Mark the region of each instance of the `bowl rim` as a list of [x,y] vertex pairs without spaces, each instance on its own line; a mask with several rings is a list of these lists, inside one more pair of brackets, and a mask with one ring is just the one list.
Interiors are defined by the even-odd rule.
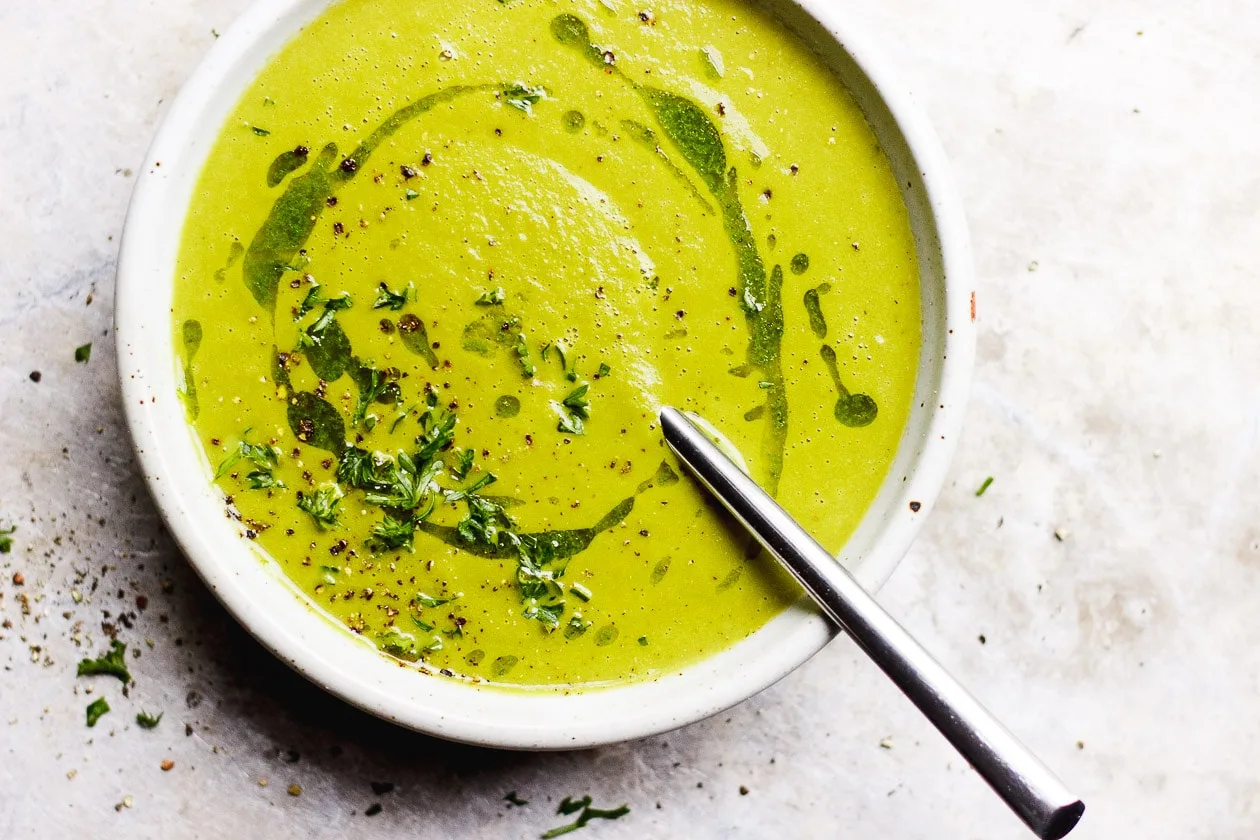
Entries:
[[[143,474],[165,523],[198,574],[234,617],[276,656],[322,688],[375,715],[430,735],[482,746],[537,750],[582,748],[654,735],[708,717],[760,692],[807,661],[835,635],[835,630],[807,602],[799,602],[743,641],[682,669],[653,679],[570,693],[477,685],[441,678],[427,679],[392,661],[318,612],[283,573],[222,516],[222,497],[214,495],[205,456],[195,445],[175,390],[175,352],[168,300],[188,198],[212,144],[244,90],[278,48],[337,0],[257,0],[216,42],[179,93],[157,131],[135,185],[120,245],[115,303],[116,346],[125,417]],[[927,119],[867,39],[826,0],[771,0],[784,16],[805,15],[853,77],[871,88],[863,112],[879,107],[907,156],[900,178],[909,178],[918,195],[902,192],[924,214],[929,255],[916,228],[921,280],[930,261],[939,275],[939,346],[923,347],[915,399],[925,398],[915,437],[909,424],[879,496],[840,556],[866,588],[877,591],[907,552],[942,488],[965,413],[975,349],[973,283],[966,223],[942,149]],[[200,122],[214,125],[209,139],[193,130]]]

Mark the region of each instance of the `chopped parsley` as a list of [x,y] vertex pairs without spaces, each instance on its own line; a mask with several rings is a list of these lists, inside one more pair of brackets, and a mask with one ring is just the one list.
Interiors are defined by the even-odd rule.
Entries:
[[252,130],[254,134],[261,137],[265,137],[270,135],[271,131],[261,127],[256,126],[252,126]]
[[458,600],[459,595],[445,598],[438,598],[427,595],[423,593],[419,593],[415,598],[415,602],[423,607],[432,608],[440,607]]
[[343,451],[340,457],[336,473],[338,481],[358,489],[367,489],[375,485],[376,465],[371,454],[361,448],[350,446]]
[[510,106],[518,109],[527,114],[532,114],[532,106],[545,98],[546,92],[543,87],[526,85],[520,82],[516,82],[503,88],[502,93],[506,102]]
[[994,481],[994,477],[988,476],[975,492],[975,497],[982,497]]
[[[348,294],[344,292],[337,297],[330,299],[323,299],[321,294],[315,303],[323,302],[324,310],[319,317],[307,330],[303,341],[318,341],[324,332],[333,322],[336,312],[348,309],[352,306],[352,300]],[[318,292],[318,286],[307,296],[308,300],[312,293]]]
[[529,357],[529,351],[524,333],[518,333],[514,347],[518,357],[521,367],[523,376],[531,379],[536,373],[536,367]]
[[584,421],[590,418],[590,404],[586,397],[590,386],[584,383],[568,394],[560,403],[552,402],[552,406],[558,417],[557,429],[562,432],[578,435],[584,434]]
[[[325,307],[324,317],[331,318],[327,313],[350,308],[352,302],[348,293],[344,292],[340,295],[331,299],[324,296],[321,284],[315,283],[311,287],[299,305],[297,310],[298,318],[305,315],[320,305]],[[327,327],[326,321],[314,331],[318,332]]]
[[165,713],[160,713],[156,716],[151,715],[143,711],[136,713],[136,723],[142,728],[150,730],[155,729],[159,724]]
[[424,516],[431,512],[436,503],[433,499],[433,492],[437,487],[435,480],[442,469],[441,461],[426,462],[423,468],[417,465],[417,460],[405,452],[399,452],[396,458],[376,473],[377,484],[365,494],[365,501],[373,505],[405,511],[415,511],[428,497],[430,504]]
[[470,542],[498,546],[500,532],[509,529],[515,524],[500,504],[475,494],[469,494],[462,497],[467,504],[468,511],[467,516],[458,523],[457,530],[461,537]]
[[244,477],[252,489],[282,488],[284,484],[274,477],[274,470],[278,464],[279,450],[274,446],[250,443],[243,437],[236,449],[223,460],[215,474],[216,479],[228,473],[232,467],[240,461],[245,460],[253,464],[255,468]]
[[399,292],[394,292],[389,289],[386,283],[382,282],[379,286],[380,291],[373,305],[373,309],[380,309],[387,308],[392,311],[401,311],[408,302],[413,299],[415,294],[414,285],[410,284]]
[[92,348],[92,343],[87,343],[76,348],[74,352],[74,358],[76,363],[87,363],[90,359]]
[[611,368],[605,363],[601,363],[595,375],[596,380],[611,375]]
[[366,424],[369,429],[375,426],[375,416],[368,422],[367,408],[375,402],[398,402],[399,389],[396,383],[391,381],[385,372],[374,368],[364,367],[359,369],[356,379],[360,387],[360,391],[353,416],[353,423],[358,424]]
[[613,820],[619,819],[630,812],[629,806],[623,805],[614,809],[597,809],[591,807],[592,798],[588,795],[576,801],[566,797],[562,802],[557,810],[557,814],[567,816],[580,812],[578,817],[574,822],[549,830],[541,835],[542,840],[550,840],[583,828],[592,820],[596,819]]
[[114,639],[109,651],[98,659],[84,659],[79,663],[76,676],[110,675],[116,677],[125,684],[132,680],[125,661],[126,645]]
[[384,551],[404,549],[411,550],[415,531],[415,521],[409,517],[397,519],[387,514],[380,523],[372,527],[372,544],[374,548]]
[[528,800],[523,799],[518,796],[516,791],[511,791],[502,798],[512,806],[521,807],[529,804]]
[[11,535],[15,533],[17,529],[16,524],[6,529],[0,528],[0,554],[7,554],[11,552],[13,539]]
[[501,287],[496,287],[495,289],[484,292],[475,301],[476,305],[484,306],[499,305],[503,304],[505,300],[505,290]]
[[463,480],[471,469],[474,461],[475,455],[474,451],[470,449],[463,449],[457,457],[455,461],[449,468],[450,475],[457,480]]
[[111,710],[107,701],[104,697],[100,697],[86,707],[86,725],[89,727],[94,727],[100,718]]
[[339,486],[335,484],[327,484],[311,492],[298,492],[297,507],[308,514],[320,529],[327,529],[336,525],[339,513],[338,508],[344,495]]

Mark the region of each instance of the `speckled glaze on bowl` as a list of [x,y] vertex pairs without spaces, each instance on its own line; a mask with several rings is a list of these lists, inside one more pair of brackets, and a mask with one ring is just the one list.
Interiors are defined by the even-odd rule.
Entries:
[[[673,674],[649,681],[574,693],[551,690],[506,690],[421,674],[399,664],[324,616],[223,514],[222,497],[177,397],[177,358],[170,318],[175,266],[184,217],[205,158],[241,94],[273,54],[332,0],[260,0],[219,40],[177,98],[159,130],[137,183],[125,226],[118,269],[116,323],[119,366],[127,419],[142,469],[167,526],[206,583],[237,619],[276,655],[321,687],[378,716],[435,736],[487,746],[522,749],[578,748],[648,736],[707,717],[758,693],[803,663],[831,639],[835,631],[803,600],[733,647]],[[920,260],[923,343],[914,405],[894,462],[876,500],[839,556],[869,590],[881,587],[906,552],[938,496],[963,418],[974,354],[971,265],[964,218],[935,135],[909,95],[891,79],[885,65],[828,0],[772,0],[764,5],[816,49],[853,93],[889,157],[908,208]]]

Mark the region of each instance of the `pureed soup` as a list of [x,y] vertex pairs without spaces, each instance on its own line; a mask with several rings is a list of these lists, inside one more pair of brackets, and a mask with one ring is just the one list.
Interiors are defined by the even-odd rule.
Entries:
[[829,548],[838,549],[857,524],[885,477],[909,412],[920,344],[919,278],[907,216],[888,163],[851,96],[805,45],[767,16],[734,0],[664,0],[645,10],[620,0],[344,0],[303,29],[251,84],[212,148],[188,213],[180,254],[173,315],[188,413],[233,515],[317,608],[398,661],[460,679],[568,688],[642,679],[672,672],[743,639],[793,602],[800,592],[686,475],[664,445],[656,415],[662,404],[699,412],[743,454],[752,473]]

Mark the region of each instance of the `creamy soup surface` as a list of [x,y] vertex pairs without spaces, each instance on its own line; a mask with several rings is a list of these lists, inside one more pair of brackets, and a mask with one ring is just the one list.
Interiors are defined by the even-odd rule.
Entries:
[[918,271],[907,214],[888,162],[850,95],[801,40],[754,8],[733,0],[660,0],[648,12],[620,0],[346,0],[333,5],[268,62],[215,139],[188,213],[178,263],[173,320],[187,412],[232,517],[316,608],[406,666],[456,679],[569,690],[670,674],[747,636],[800,597],[796,585],[755,549],[667,452],[655,416],[662,404],[700,413],[743,455],[751,472],[828,547],[839,550],[884,480],[910,410],[920,344]]

